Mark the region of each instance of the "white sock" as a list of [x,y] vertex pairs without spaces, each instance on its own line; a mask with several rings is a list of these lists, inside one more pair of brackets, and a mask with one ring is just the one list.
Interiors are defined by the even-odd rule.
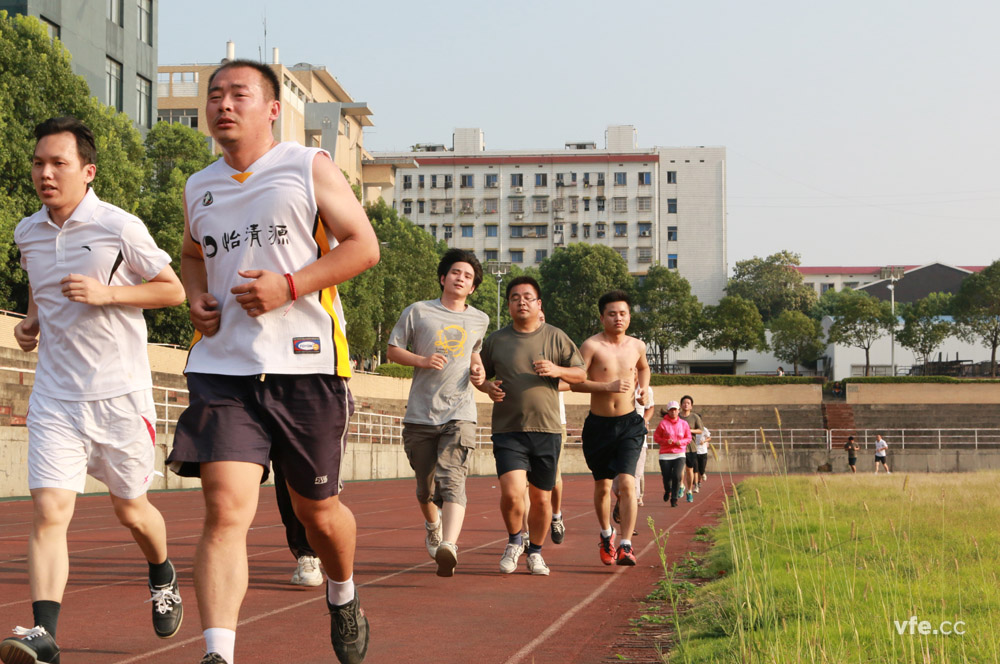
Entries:
[[624,546],[626,545],[631,546],[631,540],[629,539],[624,539],[620,540],[620,546]]
[[561,512],[559,513],[554,513],[552,516],[552,521],[556,521],[562,518],[562,516]]
[[610,529],[602,529],[601,532],[601,537],[603,538],[607,538],[611,536],[613,532],[613,529],[609,528]]
[[355,586],[352,575],[348,580],[341,582],[337,582],[327,576],[327,596],[329,603],[335,606],[342,606],[353,600],[355,595]]
[[234,664],[234,654],[236,631],[224,628],[209,628],[204,630],[203,634],[206,642],[206,653],[215,652],[222,656],[228,664]]
[[435,530],[438,526],[440,522],[438,521],[437,521],[433,523],[427,522],[425,520],[425,528],[428,530]]

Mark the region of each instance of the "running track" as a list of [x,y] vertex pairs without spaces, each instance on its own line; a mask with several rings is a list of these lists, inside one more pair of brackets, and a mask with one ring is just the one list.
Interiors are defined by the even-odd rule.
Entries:
[[[596,522],[592,509],[592,480],[585,476],[566,476],[565,514],[567,534],[563,545],[546,544],[543,554],[553,573],[548,577],[531,577],[523,565],[512,575],[499,574],[498,563],[507,539],[499,515],[499,493],[496,478],[469,478],[469,505],[454,578],[439,578],[423,546],[423,522],[414,503],[412,479],[349,483],[342,497],[359,521],[355,578],[371,624],[372,641],[366,662],[504,663],[561,662],[595,663],[614,661],[614,643],[639,613],[639,604],[662,574],[645,517],[670,532],[667,550],[671,562],[692,548],[694,530],[714,520],[722,507],[723,490],[741,478],[712,474],[695,503],[673,509],[659,500],[662,490],[659,476],[647,475],[646,507],[641,508],[635,547],[639,564],[636,568],[605,567],[598,562]],[[187,614],[180,632],[171,640],[157,640],[151,630],[145,563],[126,531],[117,524],[106,496],[80,497],[69,534],[70,575],[58,632],[64,664],[198,663],[204,648],[190,572],[204,511],[199,490],[150,494],[167,521],[171,557],[178,570]],[[256,519],[248,538],[251,583],[242,609],[236,652],[238,664],[335,663],[329,640],[329,621],[321,590],[296,588],[287,582],[296,564],[287,550],[272,488],[264,486]],[[30,626],[31,614],[25,557],[31,517],[30,501],[0,502],[0,635],[15,625]]]

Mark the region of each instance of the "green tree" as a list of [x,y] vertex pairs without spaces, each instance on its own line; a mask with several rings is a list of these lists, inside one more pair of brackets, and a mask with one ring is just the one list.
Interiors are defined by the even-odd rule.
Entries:
[[673,270],[657,264],[649,269],[643,282],[638,288],[636,302],[638,310],[633,317],[633,334],[642,338],[657,354],[661,372],[666,362],[666,353],[679,350],[697,337],[702,306],[696,296],[692,295],[689,282]]
[[946,317],[950,312],[953,295],[949,293],[931,293],[927,297],[912,303],[902,303],[898,306],[903,325],[896,338],[904,348],[911,349],[925,366],[935,351],[954,330],[954,324]]
[[996,261],[982,271],[968,276],[963,282],[955,298],[953,305],[953,314],[961,337],[971,343],[980,342],[991,349],[991,376],[995,378],[997,374],[997,349],[1000,344],[1000,261]]
[[764,258],[756,257],[736,263],[733,276],[729,281],[725,289],[727,295],[739,296],[752,302],[757,308],[764,321],[770,321],[786,310],[808,312],[816,301],[816,294],[812,287],[804,283],[802,276],[795,268],[800,262],[800,255],[784,250]]
[[726,296],[715,306],[705,307],[703,318],[703,328],[698,338],[698,345],[713,351],[724,350],[731,351],[733,359],[732,373],[736,375],[738,354],[742,350],[755,350],[763,352],[767,349],[765,327],[757,307],[750,301],[738,296]]
[[773,353],[778,359],[793,364],[793,373],[797,376],[799,365],[814,362],[823,354],[825,347],[821,323],[801,312],[785,310],[768,325],[772,333],[770,344]]
[[870,349],[874,342],[892,330],[895,323],[889,302],[879,300],[862,291],[843,291],[833,312],[834,321],[829,331],[829,342],[863,349],[865,353],[865,376],[870,375]]
[[531,276],[541,283],[540,274],[537,268],[522,268],[516,265],[511,266],[509,272],[502,277],[499,289],[499,309],[500,317],[498,325],[497,318],[497,281],[495,276],[489,273],[487,264],[483,263],[484,275],[483,282],[468,299],[468,304],[486,313],[490,319],[489,332],[495,331],[500,327],[508,326],[511,321],[505,298],[506,285],[514,278],[524,275]]
[[31,159],[35,145],[34,126],[51,117],[73,115],[85,122],[94,131],[98,153],[97,176],[93,184],[95,192],[103,199],[130,212],[135,212],[144,179],[144,171],[141,138],[127,117],[100,104],[91,95],[84,79],[73,74],[68,53],[59,41],[50,39],[44,26],[35,17],[11,16],[0,10],[0,71],[4,72],[0,86],[0,170],[4,175],[0,191],[0,258],[0,307],[25,311],[27,304],[27,276],[19,267],[16,247],[13,242],[13,229],[21,218],[35,212],[40,206],[30,177]]
[[[170,255],[172,267],[179,273],[184,223],[184,188],[188,177],[212,163],[217,158],[211,152],[203,134],[181,124],[157,123],[147,134],[144,144],[147,164],[146,179],[137,214],[146,224],[157,245]],[[145,311],[150,341],[160,343],[186,344],[192,338],[193,328],[190,322],[187,302],[179,306]]]
[[625,262],[617,252],[607,246],[576,243],[555,250],[539,267],[543,297],[543,302],[547,322],[563,330],[578,344],[601,330],[597,302],[601,295],[611,290],[620,289],[630,293],[635,293],[634,279],[629,273]]
[[823,293],[809,311],[809,315],[820,322],[826,316],[833,317],[841,298],[850,296],[851,289],[843,289],[839,291],[831,288]]

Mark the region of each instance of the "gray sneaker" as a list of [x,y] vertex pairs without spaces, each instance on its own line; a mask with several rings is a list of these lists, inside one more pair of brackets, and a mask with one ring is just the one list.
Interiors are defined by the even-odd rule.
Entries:
[[360,664],[365,659],[369,642],[369,624],[364,612],[361,608],[358,596],[357,590],[353,599],[345,605],[335,606],[327,602],[331,617],[331,640],[334,650],[339,662],[343,664]]
[[540,553],[532,553],[527,556],[527,568],[532,575],[549,575],[550,571]]
[[438,566],[436,574],[441,577],[452,577],[457,563],[457,547],[453,544],[449,542],[442,542],[437,549],[435,559]]
[[505,574],[509,574],[513,572],[517,569],[518,561],[524,550],[523,544],[519,545],[508,543],[500,562],[500,571]]
[[228,664],[224,658],[216,652],[205,653],[199,664]]
[[557,519],[553,519],[551,523],[551,539],[554,544],[560,544],[564,541],[565,529],[563,518],[561,516]]
[[434,527],[427,527],[425,522],[426,533],[425,542],[428,553],[431,559],[436,559],[436,551],[442,540],[442,522],[440,518]]

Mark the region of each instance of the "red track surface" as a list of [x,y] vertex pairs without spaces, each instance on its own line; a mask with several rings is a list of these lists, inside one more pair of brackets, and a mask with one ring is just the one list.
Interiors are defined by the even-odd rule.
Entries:
[[[611,644],[625,629],[662,571],[645,519],[652,515],[658,529],[669,529],[668,560],[673,561],[690,549],[695,529],[714,520],[733,478],[713,474],[694,503],[673,509],[659,500],[662,492],[659,476],[647,475],[646,507],[640,510],[639,534],[634,540],[639,565],[634,568],[601,565],[598,557],[596,520],[592,510],[592,479],[567,475],[564,505],[567,533],[563,545],[546,544],[543,554],[553,573],[548,577],[530,577],[523,564],[515,574],[500,575],[497,565],[507,539],[499,514],[499,491],[496,478],[471,478],[468,485],[469,505],[454,578],[438,578],[423,545],[423,523],[414,500],[412,479],[349,483],[343,500],[355,513],[359,526],[355,579],[373,631],[367,662],[504,663],[604,662],[614,655]],[[171,557],[178,570],[186,613],[180,633],[171,640],[156,640],[151,628],[145,562],[126,531],[116,522],[106,496],[80,497],[69,535],[71,570],[58,632],[63,664],[197,663],[204,651],[190,569],[204,513],[200,491],[152,494],[152,499],[167,519]],[[288,584],[295,562],[286,547],[272,488],[262,488],[260,507],[249,537],[250,585],[241,613],[236,652],[238,664],[335,662],[329,639],[329,620],[321,589],[302,589]],[[15,625],[31,626],[31,611],[25,558],[31,519],[30,501],[0,502],[0,635]]]

